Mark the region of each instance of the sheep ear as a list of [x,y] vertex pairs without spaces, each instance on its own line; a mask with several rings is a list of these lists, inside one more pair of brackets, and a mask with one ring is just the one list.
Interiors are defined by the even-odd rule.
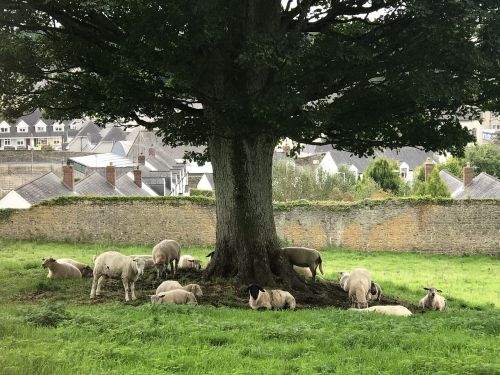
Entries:
[[265,292],[265,290],[261,287],[260,286],[258,287],[261,292]]
[[426,287],[422,288],[425,290],[429,290],[430,289]]
[[187,261],[192,263],[196,261],[194,260],[188,259],[189,260]]
[[443,290],[437,289],[437,291],[441,293],[442,291]]

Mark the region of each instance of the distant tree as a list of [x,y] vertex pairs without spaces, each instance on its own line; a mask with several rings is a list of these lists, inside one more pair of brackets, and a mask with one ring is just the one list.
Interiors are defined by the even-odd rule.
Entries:
[[463,168],[466,164],[465,160],[463,158],[451,157],[445,161],[445,162],[437,164],[436,167],[439,171],[444,170],[445,170],[456,177],[460,179],[464,178],[463,177]]
[[[423,174],[419,169],[418,173],[418,177],[414,179],[413,194],[419,196],[444,197],[450,197],[450,193],[447,186],[444,181],[440,177],[438,168],[434,168],[427,182],[422,179]],[[423,168],[420,169],[423,171]]]
[[473,166],[476,174],[483,172],[487,173],[500,179],[500,147],[492,143],[485,143],[487,144],[471,146],[466,149],[464,160],[464,165],[467,161]]
[[385,191],[391,192],[395,194],[397,193],[401,184],[401,179],[398,172],[399,170],[398,164],[394,161],[386,158],[377,158],[372,161],[365,172],[365,175],[371,178]]
[[354,197],[358,200],[364,199],[372,197],[376,194],[383,192],[382,188],[370,177],[365,175],[362,179],[358,181],[355,187]]

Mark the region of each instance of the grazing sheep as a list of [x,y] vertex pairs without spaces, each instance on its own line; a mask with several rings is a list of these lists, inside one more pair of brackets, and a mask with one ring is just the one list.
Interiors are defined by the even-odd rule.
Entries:
[[312,274],[309,268],[307,267],[303,267],[295,266],[294,264],[293,268],[296,273],[303,276],[308,277],[312,277]]
[[203,294],[201,288],[198,284],[189,284],[185,286],[182,286],[179,282],[172,280],[168,280],[161,283],[156,290],[156,295],[157,295],[162,292],[166,292],[168,291],[181,289],[192,293],[197,297],[199,297],[203,296]]
[[154,263],[152,255],[129,255],[129,257],[133,259],[136,258],[141,258],[145,260],[145,269],[153,268],[154,267]]
[[78,278],[82,278],[82,275],[79,269],[73,265],[69,263],[59,262],[52,258],[43,259],[42,267],[50,269],[48,273],[47,278],[55,279]]
[[197,259],[190,255],[184,255],[179,258],[179,262],[178,267],[180,269],[192,269],[201,270],[201,261]]
[[313,280],[315,280],[317,267],[319,267],[321,274],[324,274],[322,267],[322,261],[320,253],[316,250],[302,247],[287,247],[282,249],[290,262],[293,265],[301,267],[308,267],[311,272]]
[[131,292],[132,300],[136,300],[135,291],[135,282],[144,272],[145,260],[141,258],[132,258],[115,251],[110,251],[101,254],[96,258],[92,285],[90,297],[92,299],[101,294],[101,289],[104,283],[107,278],[117,279],[121,279],[122,281],[125,292],[125,301],[129,301],[129,287]]
[[339,272],[339,282],[340,286],[344,291],[348,292],[349,290],[349,281],[350,273],[348,272],[343,271]]
[[176,241],[172,240],[164,240],[153,247],[152,254],[153,259],[157,272],[157,278],[159,278],[165,274],[166,274],[166,268],[170,264],[171,272],[175,275],[178,265],[180,254],[180,245]]
[[423,289],[428,291],[427,295],[419,301],[419,307],[421,307],[425,310],[432,310],[443,311],[447,310],[447,304],[446,299],[437,293],[442,291],[433,287],[428,288],[424,287]]
[[360,268],[356,269],[350,273],[349,282],[349,299],[351,303],[351,307],[362,308],[368,307],[368,300],[371,288],[371,275],[368,270]]
[[156,304],[168,303],[179,304],[197,304],[196,296],[192,293],[181,289],[177,289],[165,292],[161,292],[154,295],[150,295],[152,304]]
[[93,275],[93,271],[91,267],[86,264],[79,262],[69,258],[61,258],[56,260],[59,263],[66,263],[71,264],[77,268],[78,268],[81,273],[82,277],[92,277]]
[[287,309],[294,310],[296,306],[296,303],[295,299],[289,292],[281,290],[269,290],[267,291],[258,285],[252,284],[247,289],[250,295],[249,302],[250,307],[255,310],[264,309],[270,310],[273,309]]
[[382,290],[379,284],[372,281],[370,289],[370,293],[369,298],[375,300],[380,301],[382,296]]
[[349,310],[355,311],[366,312],[376,312],[387,315],[398,316],[408,316],[412,315],[411,311],[405,307],[400,305],[377,305],[379,306],[374,306],[362,309],[350,308]]

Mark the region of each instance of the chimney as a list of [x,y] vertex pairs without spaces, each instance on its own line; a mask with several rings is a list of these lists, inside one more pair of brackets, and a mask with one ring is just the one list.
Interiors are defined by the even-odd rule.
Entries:
[[143,165],[145,165],[145,155],[142,154],[138,156],[138,164]]
[[107,182],[114,186],[115,186],[116,177],[116,173],[115,168],[112,163],[111,161],[110,163],[107,167],[106,165],[106,178]]
[[142,182],[141,171],[138,166],[137,169],[135,169],[133,170],[134,182],[137,186],[141,188],[142,186]]
[[425,171],[425,181],[427,182],[429,179],[431,174],[434,167],[434,162],[429,158],[428,157],[424,165]]
[[150,149],[149,147],[149,156],[153,158],[155,158],[155,148],[151,147]]
[[470,166],[470,163],[466,163],[468,164],[463,168],[463,181],[464,187],[466,187],[470,185],[474,176],[473,167]]
[[63,173],[63,183],[69,190],[74,191],[74,175],[73,166],[68,164],[62,167]]

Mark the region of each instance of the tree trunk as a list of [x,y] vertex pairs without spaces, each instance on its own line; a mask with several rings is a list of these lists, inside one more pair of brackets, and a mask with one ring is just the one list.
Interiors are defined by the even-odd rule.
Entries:
[[254,283],[264,286],[284,285],[289,286],[300,283],[287,260],[282,257],[275,226],[272,202],[272,161],[276,138],[265,135],[259,135],[252,138],[229,139],[217,137],[210,140],[209,145],[210,155],[213,166],[216,192],[216,213],[217,217],[216,236],[216,251],[204,275],[209,278],[220,277],[228,278],[235,277],[243,284]]

